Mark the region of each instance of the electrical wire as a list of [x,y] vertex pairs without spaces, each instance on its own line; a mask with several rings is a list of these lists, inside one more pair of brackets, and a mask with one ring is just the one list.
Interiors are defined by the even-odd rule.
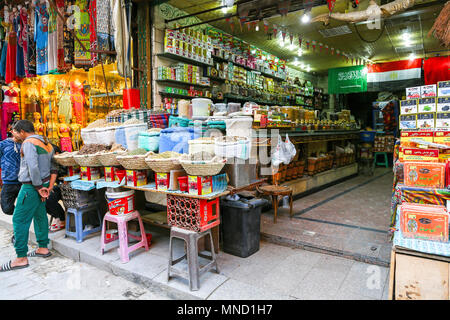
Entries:
[[385,27],[385,23],[383,20],[383,26],[380,33],[375,40],[367,40],[362,37],[358,29],[356,24],[354,24],[354,27],[359,38],[363,41],[367,43],[373,43],[379,40],[380,39],[384,32]]

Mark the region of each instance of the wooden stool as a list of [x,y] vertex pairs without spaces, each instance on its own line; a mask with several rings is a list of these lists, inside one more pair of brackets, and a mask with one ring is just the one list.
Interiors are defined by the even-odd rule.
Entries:
[[276,223],[278,206],[278,196],[289,196],[290,200],[290,217],[292,218],[293,195],[293,191],[290,187],[274,185],[266,185],[268,186],[257,187],[257,191],[263,195],[267,195],[272,197],[272,205],[274,209],[274,223]]

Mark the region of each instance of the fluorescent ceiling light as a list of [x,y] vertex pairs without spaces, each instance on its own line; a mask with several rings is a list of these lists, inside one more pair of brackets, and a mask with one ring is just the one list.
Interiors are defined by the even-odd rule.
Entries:
[[288,48],[291,50],[295,50],[296,46],[293,44],[291,44],[291,46],[290,44]]
[[300,48],[299,47],[297,54],[298,52],[298,56],[302,56],[303,54],[303,50]]
[[412,53],[408,56],[409,60],[413,60],[417,58],[416,57],[414,53]]

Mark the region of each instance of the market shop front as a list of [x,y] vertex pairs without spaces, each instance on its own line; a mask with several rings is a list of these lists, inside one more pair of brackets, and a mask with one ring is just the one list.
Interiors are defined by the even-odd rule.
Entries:
[[[325,3],[313,6],[293,1],[281,6],[271,2],[262,10],[253,4],[201,4],[175,0],[159,4],[137,1],[121,7],[118,1],[74,1],[80,8],[81,17],[73,16],[85,27],[66,30],[57,23],[70,20],[68,3],[51,2],[48,8],[24,8],[36,13],[34,27],[39,29],[40,13],[50,12],[56,32],[63,40],[59,53],[74,53],[72,60],[62,55],[64,64],[26,76],[7,74],[4,104],[13,101],[15,107],[2,120],[2,139],[14,117],[33,121],[37,132],[45,136],[63,152],[54,158],[68,173],[60,178],[62,199],[66,212],[65,236],[78,244],[96,241],[97,255],[111,257],[110,242],[118,244],[120,261],[127,264],[154,249],[166,251],[167,274],[157,276],[180,286],[175,278],[187,278],[189,290],[198,291],[213,271],[220,272],[217,256],[226,264],[224,253],[251,261],[263,241],[341,256],[386,267],[391,264],[391,233],[395,228],[395,200],[391,205],[393,178],[397,201],[404,191],[396,182],[404,181],[392,173],[392,162],[396,173],[400,172],[397,159],[439,160],[439,155],[418,151],[412,155],[401,149],[399,157],[394,151],[395,140],[402,132],[402,147],[412,147],[416,141],[404,141],[404,132],[423,129],[433,137],[435,129],[445,129],[445,110],[425,109],[419,112],[421,104],[413,99],[429,98],[434,91],[437,101],[447,97],[432,90],[420,93],[421,86],[432,84],[440,88],[441,78],[424,83],[422,71],[426,57],[400,55],[387,45],[389,38],[381,33],[376,47],[360,51],[353,48],[367,44],[364,37],[373,37],[381,31],[367,28],[353,32],[345,23],[333,28],[322,25],[322,14],[329,14]],[[176,258],[172,251],[183,252],[174,239],[185,240],[189,263],[184,261],[187,272],[181,272],[174,266],[184,260]],[[395,31],[411,28],[415,24],[399,16],[397,27],[388,19],[385,28]],[[428,17],[441,9],[441,4],[430,3],[421,15]],[[441,145],[435,146],[425,133],[419,133],[427,143],[417,143],[422,147],[446,149]],[[201,269],[197,262],[199,251],[210,251],[201,257],[205,263]],[[367,4],[357,4],[352,10],[364,12]],[[430,50],[439,46],[436,39],[425,45]],[[347,9],[345,3],[336,3],[335,12]],[[422,27],[429,29],[434,21],[430,17]],[[419,97],[414,97],[413,87],[419,87]],[[89,36],[80,31],[91,25]],[[309,14],[318,19],[306,22]]]

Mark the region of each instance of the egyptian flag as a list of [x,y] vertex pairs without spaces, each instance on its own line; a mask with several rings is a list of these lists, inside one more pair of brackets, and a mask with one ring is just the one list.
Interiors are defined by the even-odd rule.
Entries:
[[368,91],[392,91],[401,90],[407,87],[421,86],[422,82],[421,77],[422,63],[422,59],[416,59],[412,60],[405,60],[375,64],[368,64],[367,85]]
[[446,56],[444,57],[435,57],[426,59],[423,64],[424,74],[425,85],[436,84],[440,81],[445,81],[450,80],[450,56]]

